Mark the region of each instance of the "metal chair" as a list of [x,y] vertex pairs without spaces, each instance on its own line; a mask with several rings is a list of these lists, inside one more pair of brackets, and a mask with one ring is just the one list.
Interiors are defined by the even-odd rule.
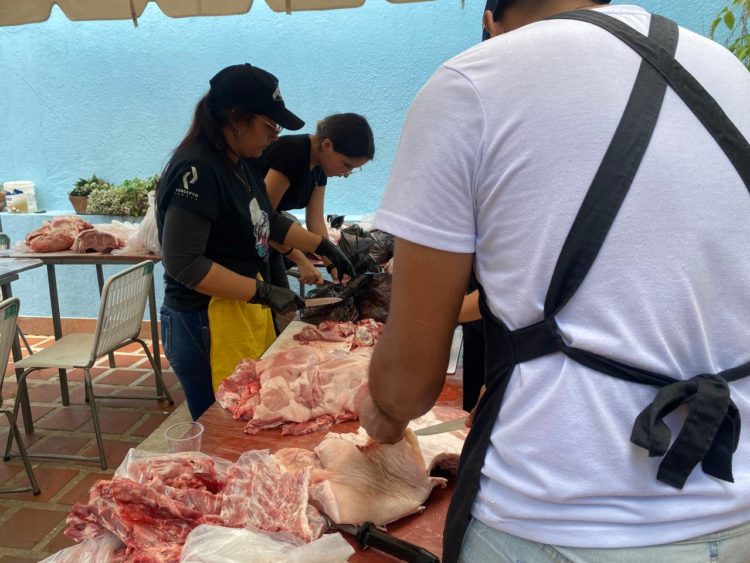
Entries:
[[[106,469],[107,465],[95,399],[100,398],[168,400],[170,404],[175,404],[162,378],[161,367],[157,365],[147,345],[139,337],[146,303],[153,280],[153,262],[145,261],[107,278],[102,291],[100,305],[95,334],[76,333],[65,336],[48,347],[16,363],[16,367],[25,369],[19,381],[19,387],[31,371],[47,368],[82,369],[84,374],[85,397],[90,406],[98,450],[98,460],[102,469]],[[156,397],[118,395],[114,397],[98,396],[94,394],[90,371],[97,359],[136,341],[142,346],[154,371],[156,384]],[[31,458],[66,459],[84,461],[97,461],[97,457],[38,453],[32,453]],[[12,435],[9,436],[4,459],[11,457]],[[15,401],[14,420],[17,415],[19,402]]]
[[[16,336],[17,324],[16,325],[20,303],[18,298],[10,298],[0,303],[0,361],[3,367],[0,376],[0,412],[7,417],[9,425],[9,436],[14,436],[19,446],[19,450],[31,487],[0,489],[0,493],[10,493],[32,491],[34,495],[38,495],[40,490],[32,469],[27,452],[22,440],[16,421],[15,412],[7,408],[2,408],[3,401],[2,392],[3,382],[11,347]],[[16,399],[16,405],[22,398],[23,388],[19,383]]]

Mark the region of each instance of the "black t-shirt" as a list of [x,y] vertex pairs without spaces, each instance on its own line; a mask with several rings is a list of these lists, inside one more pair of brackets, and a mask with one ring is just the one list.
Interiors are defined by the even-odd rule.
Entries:
[[307,134],[283,136],[269,146],[264,152],[262,158],[265,174],[271,168],[281,173],[289,179],[290,184],[277,207],[278,211],[285,211],[306,208],[313,192],[317,186],[325,186],[328,179],[319,165],[310,170],[311,146],[310,138]]
[[[157,228],[161,240],[166,211],[169,206],[177,206],[191,212],[200,214],[213,221],[204,254],[207,258],[241,275],[253,278],[260,272],[264,279],[269,279],[268,262],[269,238],[273,211],[265,191],[260,163],[253,159],[244,159],[235,167],[208,145],[196,144],[179,149],[174,155],[161,180],[157,194]],[[179,311],[194,311],[206,309],[211,297],[189,289],[165,273],[165,305]]]

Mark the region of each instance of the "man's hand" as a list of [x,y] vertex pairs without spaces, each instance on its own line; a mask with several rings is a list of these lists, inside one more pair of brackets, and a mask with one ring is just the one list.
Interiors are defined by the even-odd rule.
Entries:
[[466,428],[470,428],[473,426],[473,422],[476,414],[479,403],[486,390],[486,386],[482,384],[477,401],[477,402],[466,419],[465,424]]
[[289,289],[276,286],[270,284],[256,279],[256,294],[247,302],[253,304],[260,304],[268,307],[277,313],[284,314],[304,307],[304,302],[299,296]]
[[302,283],[319,285],[324,282],[323,277],[319,270],[306,258],[303,258],[296,263],[299,271],[300,280]]
[[314,253],[331,261],[329,266],[333,266],[337,272],[335,279],[343,279],[343,276],[355,277],[354,269],[352,264],[343,252],[335,244],[323,237],[321,241]]
[[360,424],[367,432],[369,436],[378,442],[392,444],[399,442],[402,439],[409,421],[404,422],[396,421],[381,411],[368,395],[363,401],[359,408],[359,420]]

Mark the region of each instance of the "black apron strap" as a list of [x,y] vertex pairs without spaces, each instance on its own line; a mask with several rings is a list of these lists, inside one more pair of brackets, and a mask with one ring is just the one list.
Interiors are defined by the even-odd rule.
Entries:
[[[738,445],[741,423],[738,409],[731,399],[728,383],[750,375],[750,362],[717,374],[700,374],[685,380],[676,380],[667,376],[637,368],[582,350],[563,345],[560,351],[577,362],[601,373],[627,381],[660,387],[655,398],[638,416],[634,424],[630,439],[632,443],[647,450],[650,457],[664,456],[657,473],[657,480],[681,489],[696,465],[700,462],[704,473],[719,479],[732,482],[732,456]],[[688,415],[675,441],[670,448],[671,434],[663,419],[682,404],[688,408]]]
[[[443,563],[452,563],[457,561],[465,532],[471,517],[471,512],[475,498],[479,490],[481,473],[492,431],[499,414],[502,400],[515,364],[513,346],[508,328],[496,318],[494,322],[484,322],[485,339],[488,345],[485,349],[485,392],[479,401],[472,426],[462,450],[457,476],[457,482],[446,517],[443,539]],[[483,288],[479,286],[480,297],[479,302],[481,312],[484,319],[494,318],[487,305]]]
[[[544,318],[551,318],[567,303],[577,290],[589,271],[627,194],[650,142],[659,115],[666,90],[668,85],[658,72],[646,61],[642,60],[635,84],[619,124],[564,243],[552,276],[544,307]],[[654,16],[651,21],[649,36],[664,44],[669,53],[675,54],[679,30],[673,22]],[[624,24],[629,31],[628,36],[633,35],[645,39],[641,34]]]
[[[664,78],[696,116],[716,141],[735,168],[750,192],[750,144],[709,93],[703,87],[670,53],[669,49],[657,42],[651,41],[620,21],[596,10],[579,10],[556,15],[549,19],[569,19],[587,22],[601,27],[619,38],[653,66]],[[655,22],[661,26],[661,20],[674,24],[662,16],[652,15],[652,27]]]

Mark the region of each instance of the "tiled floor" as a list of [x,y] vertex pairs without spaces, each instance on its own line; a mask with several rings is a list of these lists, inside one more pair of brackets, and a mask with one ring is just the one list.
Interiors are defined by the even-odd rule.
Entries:
[[[153,374],[139,345],[131,345],[116,353],[116,368],[110,368],[107,359],[102,359],[92,371],[95,393],[113,398],[97,399],[109,469],[101,470],[98,464],[54,461],[31,461],[42,492],[36,496],[31,493],[0,493],[0,563],[17,563],[36,562],[73,543],[63,535],[65,520],[71,505],[88,500],[88,489],[98,479],[109,478],[130,448],[135,447],[167,418],[185,398],[171,369],[163,369],[165,381],[175,401],[175,406],[152,400],[117,399],[118,395],[153,395]],[[28,379],[35,428],[33,434],[23,436],[30,451],[96,455],[96,447],[89,406],[85,403],[81,370],[68,371],[71,406],[61,407],[57,370],[39,370]],[[27,478],[19,458],[8,462],[0,462],[0,488],[27,485]],[[10,365],[2,390],[5,406],[11,406],[16,390],[15,378]],[[54,340],[51,336],[27,336],[33,350],[41,349]],[[7,436],[7,422],[3,416],[0,422],[0,444],[4,444]],[[167,360],[162,360],[163,367],[168,368]]]

